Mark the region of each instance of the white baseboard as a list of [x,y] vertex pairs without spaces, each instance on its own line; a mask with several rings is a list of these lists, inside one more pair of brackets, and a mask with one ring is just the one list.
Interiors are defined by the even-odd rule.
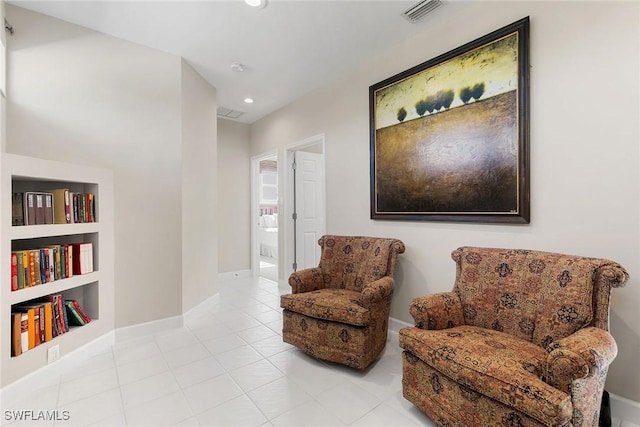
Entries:
[[[640,403],[614,394],[610,392],[610,401],[612,418],[633,422],[635,424],[640,425]],[[391,317],[389,320],[389,326],[390,342],[398,343],[398,334],[400,329],[414,325]]]
[[632,400],[610,393],[610,399],[612,418],[633,422],[635,424],[640,425],[640,402],[636,402]]
[[87,358],[100,354],[109,349],[116,343],[122,342],[127,340],[158,333],[171,329],[180,328],[189,320],[201,315],[211,308],[220,298],[217,293],[182,315],[115,329],[73,351],[65,355],[55,362],[39,369],[0,389],[0,401],[4,400],[2,396],[26,395],[48,383],[55,381],[60,372],[73,367]]
[[218,303],[220,298],[218,292],[216,294],[208,298],[191,309],[182,315],[184,323],[195,319],[205,314],[210,311],[213,306]]
[[227,272],[219,273],[218,275],[218,279],[219,281],[223,281],[240,278],[244,278],[251,277],[252,274],[250,269],[246,270],[243,270]]
[[399,330],[405,327],[414,326],[413,324],[405,322],[395,318],[391,317],[389,319],[389,332],[391,332],[396,334],[400,331]]
[[115,341],[115,331],[111,331],[65,355],[58,360],[39,369],[0,389],[0,402],[11,397],[28,395],[48,384],[58,381],[57,377],[60,373],[71,369],[86,359],[104,352],[112,347]]
[[115,330],[115,341],[116,343],[140,337],[165,331],[169,329],[180,328],[184,325],[183,315],[171,317],[120,328]]

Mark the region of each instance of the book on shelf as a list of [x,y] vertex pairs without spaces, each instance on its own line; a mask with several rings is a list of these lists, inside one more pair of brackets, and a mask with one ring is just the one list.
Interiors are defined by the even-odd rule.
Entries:
[[[47,341],[48,332],[46,330],[48,322],[46,318],[45,308],[42,302],[32,302],[30,303],[22,303],[18,306],[20,310],[26,310],[28,314],[29,337],[30,343],[30,349]],[[33,342],[33,346],[31,346],[32,340]]]
[[24,225],[24,214],[23,193],[15,192],[12,195],[12,226],[20,226]]
[[25,225],[53,224],[53,194],[48,192],[23,192],[23,199],[24,210],[23,214],[24,224]]
[[69,197],[69,189],[65,188],[51,190],[53,197],[53,202],[54,224],[62,224],[71,223],[71,213]]
[[53,212],[53,194],[51,193],[45,193],[43,194],[44,200],[44,224],[52,224],[54,223]]
[[35,197],[35,193],[31,192],[25,192],[23,198],[24,196],[24,225],[32,225],[36,224],[36,210]]
[[60,308],[58,302],[58,295],[49,295],[44,297],[43,296],[43,301],[50,303],[51,307],[52,319],[52,336],[55,337],[65,332],[61,326],[63,323],[60,318]]
[[28,315],[27,311],[16,309],[17,310],[12,309],[12,343],[11,356],[17,356],[29,350],[29,336]]
[[18,259],[17,254],[12,252],[11,257],[11,291],[15,291],[18,290]]
[[52,303],[48,301],[43,301],[42,304],[44,313],[45,325],[44,323],[45,341],[47,342],[53,339],[53,310]]
[[29,256],[27,251],[22,251],[23,260],[23,264],[24,282],[23,287],[27,288],[30,284],[29,263]]
[[23,314],[21,313],[12,312],[11,316],[12,318],[12,328],[11,326],[12,339],[11,356],[19,356],[22,352],[22,318]]
[[48,245],[38,249],[17,250],[11,252],[11,291],[17,291],[24,288],[36,286],[71,277],[75,274],[85,274],[93,272],[93,243],[87,243]]
[[68,322],[66,319],[67,314],[64,305],[62,295],[58,294],[45,296],[43,299],[52,303],[53,323],[55,333],[54,337],[55,336],[68,332]]
[[35,224],[44,224],[45,219],[44,208],[44,194],[40,193],[35,193],[35,217],[36,221]]
[[91,320],[90,316],[84,311],[80,305],[77,300],[67,300],[72,303],[78,313],[83,319],[85,323],[89,323]]
[[[25,276],[24,260],[23,251],[12,251],[11,256],[12,256],[11,260],[12,272],[11,270],[12,278],[12,283],[11,290],[13,291],[25,288]],[[15,274],[14,271],[14,259],[15,261]]]
[[84,242],[86,243],[72,244],[73,262],[73,275],[80,275],[89,273],[93,272],[93,245],[89,242]]
[[46,284],[44,283],[50,282],[50,275],[47,258],[48,254],[42,249],[37,249],[40,262],[39,265],[40,265],[39,272],[40,272],[41,284]]
[[85,223],[96,222],[95,209],[95,195],[91,193],[72,192],[67,187],[44,192],[30,191],[22,193],[16,192],[12,193],[12,225],[64,224],[73,223]]
[[[23,306],[12,306],[12,311],[23,314],[26,318],[27,322],[27,335],[26,340],[27,344],[26,347],[28,351],[36,346],[36,334],[39,337],[39,317],[37,320],[36,316],[40,317],[39,316],[39,311],[34,308],[27,307]],[[36,332],[36,324],[38,329],[38,335]],[[23,348],[24,351],[24,345]]]
[[64,299],[62,294],[51,294],[38,299],[18,304],[11,307],[12,321],[12,335],[11,356],[17,356],[54,338],[69,331],[69,326],[84,326],[92,320],[82,308],[78,301],[73,299]]
[[83,326],[87,323],[82,316],[78,312],[75,306],[72,301],[66,300],[65,299],[64,303],[66,310],[69,325],[74,326]]

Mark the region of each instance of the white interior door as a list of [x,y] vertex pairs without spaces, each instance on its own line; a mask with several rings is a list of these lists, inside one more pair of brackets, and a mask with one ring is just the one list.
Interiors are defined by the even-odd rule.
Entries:
[[295,227],[294,270],[300,270],[317,266],[320,258],[320,247],[317,242],[320,237],[325,233],[325,216],[324,160],[324,156],[320,154],[302,151],[295,151],[295,162],[294,178],[295,186],[295,205],[294,209]]

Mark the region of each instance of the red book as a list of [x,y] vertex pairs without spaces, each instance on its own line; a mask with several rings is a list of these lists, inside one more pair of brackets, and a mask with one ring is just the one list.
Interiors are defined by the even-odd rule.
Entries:
[[12,252],[11,257],[11,291],[14,291],[18,290],[18,267],[17,254]]
[[76,300],[72,300],[72,302],[78,313],[79,313],[86,323],[88,323],[92,320],[91,319],[81,307],[77,301]]

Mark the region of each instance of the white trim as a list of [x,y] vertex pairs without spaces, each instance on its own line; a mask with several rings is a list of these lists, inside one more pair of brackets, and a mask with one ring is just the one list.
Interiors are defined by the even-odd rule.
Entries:
[[221,273],[218,274],[218,281],[225,281],[235,279],[243,278],[247,278],[252,276],[252,273],[251,269],[247,269],[243,270],[233,271]]
[[108,350],[112,347],[115,342],[115,332],[113,330],[89,342],[65,355],[55,362],[44,366],[11,383],[0,389],[0,401],[7,399],[15,398],[15,396],[24,396],[32,394],[34,390],[40,389],[44,385],[53,383],[58,381],[58,376],[61,371],[67,371],[88,358],[95,356]]
[[0,402],[10,396],[30,394],[33,390],[41,388],[45,384],[57,381],[57,377],[60,373],[69,370],[86,359],[110,350],[114,344],[131,339],[183,327],[186,321],[202,315],[214,305],[219,302],[219,294],[216,294],[197,305],[182,315],[115,329],[67,354],[55,362],[44,366],[13,382],[0,389]]
[[[217,293],[192,308],[187,312],[182,315],[183,319],[183,323],[188,323],[186,322],[192,321],[204,315],[208,312],[220,301],[220,297],[218,293]],[[250,274],[251,271],[247,270]]]
[[398,334],[399,330],[405,327],[415,326],[414,325],[400,320],[392,317],[390,317],[389,320],[389,331]]
[[131,339],[157,333],[170,329],[180,328],[183,327],[184,323],[183,315],[166,318],[142,323],[130,326],[119,328],[115,330],[115,342],[117,343]]
[[612,418],[628,421],[640,425],[640,402],[638,402],[610,393],[610,399]]

